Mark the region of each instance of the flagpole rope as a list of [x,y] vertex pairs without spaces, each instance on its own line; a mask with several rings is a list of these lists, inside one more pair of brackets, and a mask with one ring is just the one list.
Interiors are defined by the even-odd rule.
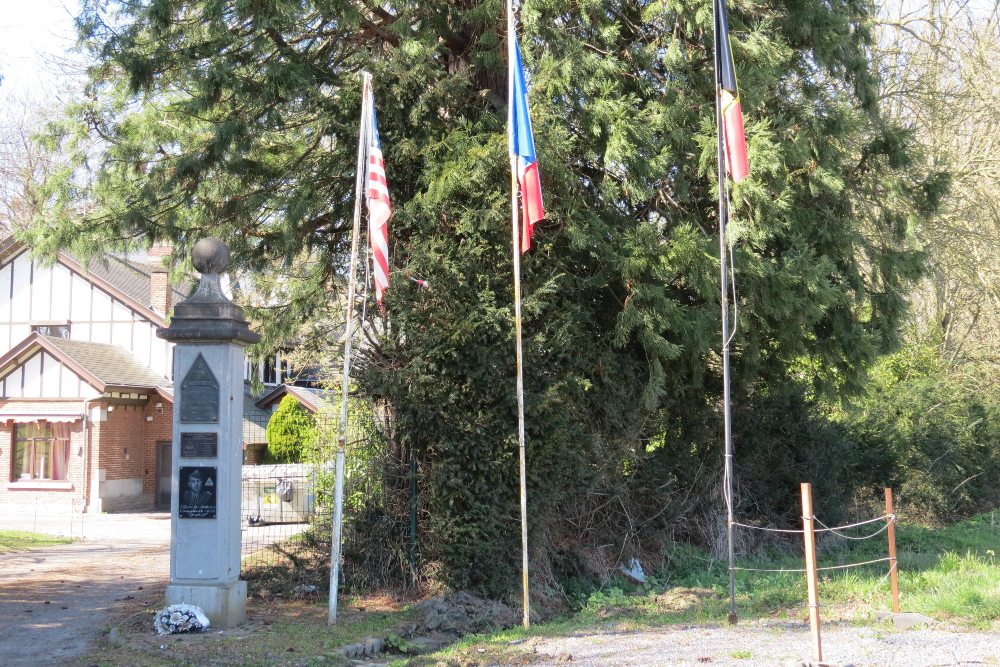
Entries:
[[[732,236],[729,232],[729,228],[727,225],[726,232],[726,238],[729,249],[728,257],[730,269],[729,274],[730,290],[732,294],[732,326],[729,338],[726,342],[727,349],[730,346],[736,335],[739,328],[738,312],[739,313],[735,273],[735,267],[733,255],[733,247]],[[727,214],[728,212],[728,187],[727,189]]]
[[[371,252],[369,246],[369,251],[366,252],[365,271],[364,288],[362,294],[362,306],[361,315],[359,323],[359,333],[362,331],[366,324],[367,299],[368,299],[370,287],[370,268]],[[359,344],[354,350],[352,356],[352,367],[360,354],[361,346]],[[370,247],[371,227],[370,216],[367,226],[367,235],[369,239],[369,245]]]
[[[366,228],[366,232],[367,246],[365,254],[365,272],[364,287],[362,295],[362,308],[360,322],[359,331],[364,328],[366,321],[367,301],[369,293],[370,269],[370,263],[372,260],[371,237],[371,208],[369,200],[368,202],[367,186],[369,175],[369,166],[367,156],[364,163],[365,192],[364,197],[367,204],[366,208],[368,212]],[[366,126],[365,131],[367,145],[370,141],[371,121],[370,113],[366,119]],[[352,359],[352,365],[360,352],[360,344],[355,350]],[[366,144],[366,153],[368,153],[368,147]]]

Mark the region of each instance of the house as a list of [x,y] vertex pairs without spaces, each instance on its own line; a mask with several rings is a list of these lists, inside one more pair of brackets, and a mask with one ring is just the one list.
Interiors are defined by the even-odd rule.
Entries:
[[[0,506],[28,505],[52,511],[103,512],[170,507],[173,392],[172,388],[172,345],[156,336],[156,328],[166,326],[172,304],[184,298],[184,293],[171,287],[161,258],[171,251],[169,247],[154,248],[145,262],[105,255],[86,266],[67,252],[60,252],[52,266],[34,259],[24,246],[9,237],[0,242]],[[248,361],[246,378],[256,377],[267,392],[290,378],[290,370],[280,351],[254,367]],[[245,436],[262,442],[269,411],[256,408],[247,382],[244,405],[250,422],[259,425]]]
[[244,435],[245,463],[255,465],[263,463],[265,459],[266,439],[266,428],[271,415],[276,411],[282,399],[287,395],[292,396],[311,414],[324,413],[329,414],[337,398],[333,392],[315,387],[312,380],[300,375],[294,384],[279,384],[265,387],[265,391],[257,397],[246,395],[244,406]]
[[169,286],[165,269],[159,261],[146,263],[105,256],[86,267],[69,253],[60,253],[52,266],[34,259],[21,244],[8,237],[0,243],[0,476],[0,504],[27,504],[55,509],[95,512],[170,506],[170,455],[173,397],[171,389],[172,351],[170,344],[156,337],[156,328],[166,326],[171,303],[184,296]]
[[313,414],[328,412],[339,398],[340,393],[311,386],[305,386],[289,384],[281,384],[262,394],[254,404],[257,409],[267,411],[274,411],[283,398],[287,395],[293,397],[308,411]]

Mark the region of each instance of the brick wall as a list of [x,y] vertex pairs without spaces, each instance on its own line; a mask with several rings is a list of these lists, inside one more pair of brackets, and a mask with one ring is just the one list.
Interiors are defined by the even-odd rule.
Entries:
[[144,430],[143,407],[131,405],[117,405],[112,411],[107,413],[107,420],[100,424],[100,445],[99,467],[105,471],[105,480],[118,480],[142,477],[145,458],[142,435]]
[[144,481],[148,472],[152,473],[155,467],[155,450],[152,444],[145,441],[145,405],[115,405],[113,410],[107,413],[107,420],[96,425],[95,433],[98,467],[100,471],[101,511],[115,511],[152,508],[154,499],[152,493],[146,493]]
[[[172,441],[172,404],[159,396],[153,395],[146,405],[144,411],[144,439],[147,444],[149,455],[149,462],[143,482],[144,493],[155,494],[156,490],[156,442],[161,441]],[[157,408],[158,403],[161,407]]]

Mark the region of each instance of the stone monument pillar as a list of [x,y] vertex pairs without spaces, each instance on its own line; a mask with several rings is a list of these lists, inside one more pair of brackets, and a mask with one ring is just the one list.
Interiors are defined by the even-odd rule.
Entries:
[[170,585],[166,592],[167,604],[190,603],[203,609],[215,628],[232,627],[246,621],[246,582],[240,580],[242,434],[245,346],[261,339],[249,329],[242,310],[222,293],[219,274],[229,265],[229,249],[220,239],[201,239],[192,250],[193,266],[203,275],[193,296],[175,306],[169,327],[159,329],[156,335],[175,344],[172,473]]

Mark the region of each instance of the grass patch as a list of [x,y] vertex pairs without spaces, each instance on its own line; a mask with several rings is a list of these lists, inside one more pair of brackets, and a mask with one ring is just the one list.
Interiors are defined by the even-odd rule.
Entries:
[[54,536],[26,531],[14,530],[0,530],[0,553],[28,550],[47,546],[67,544],[73,542],[72,538]]

